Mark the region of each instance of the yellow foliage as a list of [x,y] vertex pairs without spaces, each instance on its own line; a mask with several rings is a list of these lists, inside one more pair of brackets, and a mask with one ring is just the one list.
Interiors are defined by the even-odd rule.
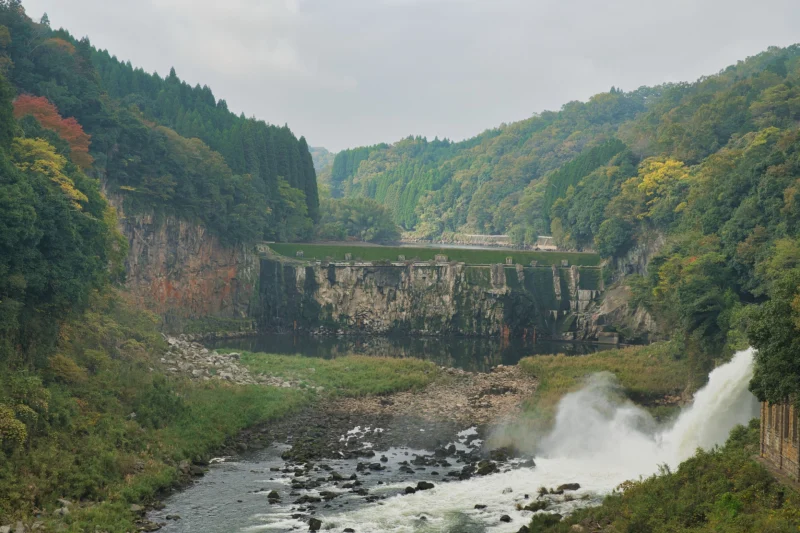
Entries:
[[49,365],[56,378],[64,382],[72,384],[85,382],[87,378],[86,370],[81,367],[71,359],[61,354],[58,354],[50,358]]
[[80,202],[88,201],[86,195],[76,188],[72,180],[64,172],[68,160],[56,152],[54,147],[44,139],[17,138],[12,141],[12,152],[17,168],[25,172],[31,172],[43,174],[59,186],[63,193],[69,198],[76,209],[81,210]]
[[12,448],[20,448],[27,438],[27,429],[24,423],[17,419],[13,409],[3,404],[0,404],[0,446],[8,446]]
[[672,190],[672,185],[681,180],[685,180],[689,178],[689,173],[687,168],[683,162],[671,159],[663,160],[655,158],[651,158],[644,161],[641,165],[639,171],[641,180],[638,186],[639,190],[645,194],[648,198],[648,205],[652,205],[660,197],[667,195]]

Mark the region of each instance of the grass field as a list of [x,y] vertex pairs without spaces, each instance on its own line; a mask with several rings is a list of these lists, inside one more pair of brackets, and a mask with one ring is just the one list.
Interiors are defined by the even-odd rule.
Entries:
[[438,368],[432,362],[411,358],[389,358],[352,355],[329,360],[298,356],[243,352],[242,361],[252,372],[268,374],[286,379],[297,380],[309,388],[323,387],[326,394],[353,397],[384,394],[407,390],[419,390],[435,379],[438,374]]
[[671,343],[659,343],[648,346],[634,347],[603,351],[582,357],[560,355],[527,357],[518,363],[522,369],[538,378],[539,384],[535,394],[526,406],[526,411],[535,419],[545,422],[552,416],[559,401],[564,395],[579,388],[589,375],[600,372],[610,372],[617,377],[624,393],[633,400],[646,404],[665,395],[678,395],[686,388],[690,378],[687,358],[675,358]]
[[353,260],[374,261],[396,261],[399,255],[403,255],[409,260],[417,259],[423,261],[433,260],[439,254],[446,255],[450,261],[463,262],[467,264],[496,264],[505,262],[506,257],[512,257],[515,263],[529,265],[531,261],[537,261],[541,265],[560,265],[562,260],[568,260],[570,265],[585,266],[599,266],[600,258],[598,254],[567,252],[543,252],[502,249],[466,249],[419,247],[367,246],[362,245],[334,244],[276,243],[268,245],[278,254],[294,258],[297,251],[304,251],[304,259],[332,260],[344,261],[347,253],[352,254]]

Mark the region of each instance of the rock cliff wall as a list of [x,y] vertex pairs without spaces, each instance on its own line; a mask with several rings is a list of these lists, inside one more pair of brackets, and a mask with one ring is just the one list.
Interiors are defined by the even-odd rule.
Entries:
[[166,329],[175,331],[182,330],[188,321],[208,317],[245,318],[250,315],[252,300],[257,295],[260,264],[258,257],[249,247],[224,245],[216,236],[209,234],[203,226],[172,217],[158,217],[152,214],[125,214],[120,202],[114,202],[118,211],[121,229],[129,243],[129,253],[126,260],[126,284],[129,291],[140,304],[164,317]]
[[333,333],[379,333],[402,332],[419,335],[448,334],[487,336],[521,336],[578,340],[596,339],[600,331],[592,317],[603,289],[601,271],[596,268],[525,267],[518,265],[467,266],[461,263],[329,263],[292,261],[267,253],[261,258],[260,279],[260,302],[256,315],[260,328],[283,330],[299,329]]

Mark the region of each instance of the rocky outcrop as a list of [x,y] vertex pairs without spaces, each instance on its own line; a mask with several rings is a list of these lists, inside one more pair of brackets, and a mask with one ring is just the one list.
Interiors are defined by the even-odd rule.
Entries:
[[660,250],[666,242],[666,236],[659,232],[649,232],[642,235],[637,243],[629,250],[623,256],[613,259],[613,275],[615,280],[623,279],[626,276],[634,274],[639,275],[646,275],[648,266],[650,261]]
[[252,296],[256,293],[260,265],[257,255],[248,246],[223,244],[217,236],[209,234],[203,226],[170,216],[158,216],[154,214],[126,214],[117,200],[121,232],[128,238],[129,251],[126,261],[126,285],[130,293],[141,305],[164,317],[168,330],[180,330],[186,321],[210,316],[230,318],[243,318],[249,316]]
[[626,342],[636,342],[641,343],[654,341],[659,339],[659,330],[655,321],[649,313],[641,306],[635,306],[631,304],[632,296],[631,288],[625,285],[616,285],[607,291],[597,312],[595,323],[600,326],[606,325],[613,326]]
[[262,329],[295,330],[310,330],[323,333],[356,333],[379,334],[402,332],[418,335],[450,334],[484,336],[521,336],[575,340],[592,338],[592,305],[602,293],[602,275],[598,268],[576,268],[524,267],[520,265],[469,266],[462,263],[327,263],[294,261],[268,253],[262,258],[260,281],[260,304],[256,319]]

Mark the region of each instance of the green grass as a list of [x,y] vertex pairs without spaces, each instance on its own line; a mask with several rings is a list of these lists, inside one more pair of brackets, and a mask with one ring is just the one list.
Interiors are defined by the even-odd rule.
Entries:
[[680,532],[703,533],[721,532],[728,533],[796,533],[800,527],[800,496],[792,489],[782,485],[763,467],[751,458],[758,453],[759,435],[759,421],[754,419],[748,428],[740,426],[732,431],[728,441],[724,447],[709,451],[698,451],[695,456],[682,463],[674,473],[665,470],[661,474],[644,480],[627,482],[622,485],[621,490],[606,498],[601,506],[582,510],[554,525],[534,528],[531,524],[531,531],[546,533],[570,533],[574,524],[580,524],[584,531],[608,532],[675,533]]
[[506,257],[512,257],[516,263],[527,265],[532,261],[538,261],[539,265],[547,266],[555,264],[560,265],[562,260],[567,259],[570,265],[585,266],[599,266],[601,260],[598,254],[567,252],[545,252],[492,249],[465,249],[413,247],[370,246],[342,244],[338,245],[297,243],[275,243],[268,246],[278,254],[294,258],[297,251],[304,251],[304,259],[313,259],[324,260],[328,258],[338,261],[344,261],[346,253],[351,253],[353,260],[374,261],[396,261],[399,255],[404,255],[408,260],[417,259],[423,261],[433,260],[439,254],[446,255],[450,261],[463,262],[467,264],[492,264],[505,263]]
[[[279,418],[314,401],[314,396],[306,391],[235,385],[218,382],[196,383],[163,374],[159,360],[167,346],[157,329],[158,318],[132,307],[123,292],[94,295],[92,310],[63,324],[58,349],[60,365],[41,365],[36,373],[0,362],[0,405],[31,406],[23,412],[27,437],[22,446],[9,445],[0,431],[0,525],[41,515],[47,530],[124,532],[135,530],[130,505],[150,502],[180,479],[176,467],[180,461],[205,458],[244,428]],[[51,512],[60,507],[57,498],[92,504],[91,508],[76,504],[62,523]]]
[[[110,532],[134,530],[129,505],[151,502],[167,488],[175,485],[179,475],[174,465],[184,459],[194,460],[206,458],[225,443],[227,439],[248,427],[280,418],[310,403],[311,395],[292,389],[281,389],[256,386],[238,386],[215,382],[200,384],[185,382],[178,388],[187,409],[175,420],[163,429],[148,431],[146,436],[147,452],[134,455],[144,464],[143,470],[110,485],[107,499],[88,509],[75,509],[67,519],[68,531],[93,531],[97,527]],[[115,462],[131,461],[133,457],[121,452]]]
[[413,358],[392,358],[351,355],[330,360],[297,356],[243,352],[242,361],[252,372],[272,375],[286,379],[297,380],[309,388],[323,387],[326,394],[353,397],[385,394],[406,390],[418,390],[424,387],[438,376],[437,366],[431,362]]
[[664,396],[680,394],[689,384],[689,365],[686,358],[677,358],[671,343],[659,343],[644,347],[632,347],[598,352],[590,355],[577,357],[560,355],[527,357],[518,363],[524,371],[537,377],[539,382],[535,395],[526,403],[526,411],[532,419],[544,423],[549,422],[560,399],[566,394],[579,388],[591,374],[607,371],[617,376],[625,394],[637,402],[646,403]]

